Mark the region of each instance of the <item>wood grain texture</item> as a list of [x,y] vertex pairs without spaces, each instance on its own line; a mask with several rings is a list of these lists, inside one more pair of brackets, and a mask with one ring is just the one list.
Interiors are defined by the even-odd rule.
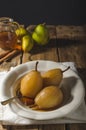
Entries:
[[[57,28],[57,35],[58,46],[59,60],[62,62],[68,61],[72,61],[75,62],[79,75],[83,81],[84,83],[85,89],[86,91],[86,42],[85,38],[86,40],[85,34],[86,36],[86,27],[84,31],[83,32],[83,27],[74,27],[74,25],[71,31],[71,27],[73,26],[70,26],[66,28],[66,26],[64,27],[63,25],[61,29],[64,28],[61,33],[61,35],[58,34],[59,32],[60,34],[58,27],[59,29],[59,26],[55,27]],[[86,124],[68,124],[70,125],[66,125],[66,129],[69,130],[85,130],[86,128]],[[72,31],[73,34],[69,33]],[[86,95],[85,97],[85,102],[86,100]],[[66,38],[65,36],[66,33]],[[61,38],[60,40],[58,39]],[[76,32],[73,32],[74,31]]]
[[[78,72],[80,76],[84,83],[86,89],[86,37],[85,39],[86,33],[86,26],[68,26],[60,25],[56,26],[52,25],[47,25],[47,26],[49,30],[50,40],[48,44],[44,46],[40,46],[36,44],[32,50],[28,53],[22,53],[18,55],[12,59],[8,62],[2,63],[0,66],[0,71],[3,70],[7,69],[9,70],[11,66],[16,66],[22,63],[28,62],[32,60],[49,60],[58,62],[60,61],[62,62],[67,61],[71,61],[75,62]],[[61,124],[41,125],[36,125],[18,126],[7,126],[9,125],[3,126],[0,123],[0,130],[85,130],[86,128],[86,124]],[[33,28],[37,25],[32,25],[27,27],[27,30],[31,32],[35,29]],[[86,100],[86,97],[85,98]]]
[[56,27],[57,33],[57,38],[60,39],[64,39],[77,40],[85,39],[86,37],[86,25],[82,26],[78,26],[70,25],[72,26],[68,25],[70,26],[59,25]]
[[69,124],[71,125],[67,125],[67,130],[85,130],[86,128],[86,124]]

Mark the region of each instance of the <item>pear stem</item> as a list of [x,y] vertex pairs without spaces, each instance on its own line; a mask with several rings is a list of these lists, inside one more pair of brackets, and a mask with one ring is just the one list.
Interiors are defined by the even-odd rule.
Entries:
[[37,71],[37,67],[39,62],[37,60],[35,67],[35,71]]
[[64,70],[61,72],[63,73],[69,69],[70,69],[70,66],[69,66]]

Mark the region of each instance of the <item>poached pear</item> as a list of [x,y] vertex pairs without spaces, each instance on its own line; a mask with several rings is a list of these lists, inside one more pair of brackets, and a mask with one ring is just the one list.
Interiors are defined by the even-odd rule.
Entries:
[[35,106],[33,105],[32,109],[35,109],[33,108],[38,109],[43,109],[41,110],[45,109],[49,109],[51,108],[58,107],[60,104],[61,106],[61,104],[63,100],[63,94],[60,88],[56,86],[49,86],[47,87],[46,87],[39,92],[35,98]]
[[42,74],[43,82],[43,86],[45,87],[51,85],[59,86],[60,82],[61,83],[63,76],[63,72],[67,71],[70,67],[68,67],[68,68],[62,71],[60,68],[53,69],[49,70],[46,72]]
[[28,96],[32,98],[36,98],[35,97],[40,90],[42,89],[43,85],[43,80],[41,76],[40,72],[37,71],[37,67],[38,61],[36,64],[36,69],[31,71],[27,74],[21,79],[20,91],[23,96]]

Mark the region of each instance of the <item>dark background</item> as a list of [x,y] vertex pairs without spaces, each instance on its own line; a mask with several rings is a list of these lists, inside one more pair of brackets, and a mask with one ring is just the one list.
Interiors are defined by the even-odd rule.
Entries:
[[85,0],[0,0],[0,17],[10,17],[17,21],[21,24],[25,24],[25,26],[28,26],[30,24],[37,24],[45,22],[52,25],[53,24],[57,25],[60,24],[71,25],[69,24],[76,25],[81,25],[86,24],[86,7]]

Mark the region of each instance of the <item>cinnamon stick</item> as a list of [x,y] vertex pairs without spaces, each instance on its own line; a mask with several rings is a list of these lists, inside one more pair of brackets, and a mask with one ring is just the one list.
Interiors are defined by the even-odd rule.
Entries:
[[12,51],[13,50],[7,50],[3,52],[0,54],[0,60],[2,58]]
[[21,52],[19,51],[21,50],[13,50],[6,55],[0,59],[0,63],[5,62],[3,61],[7,61],[11,59],[16,55]]

